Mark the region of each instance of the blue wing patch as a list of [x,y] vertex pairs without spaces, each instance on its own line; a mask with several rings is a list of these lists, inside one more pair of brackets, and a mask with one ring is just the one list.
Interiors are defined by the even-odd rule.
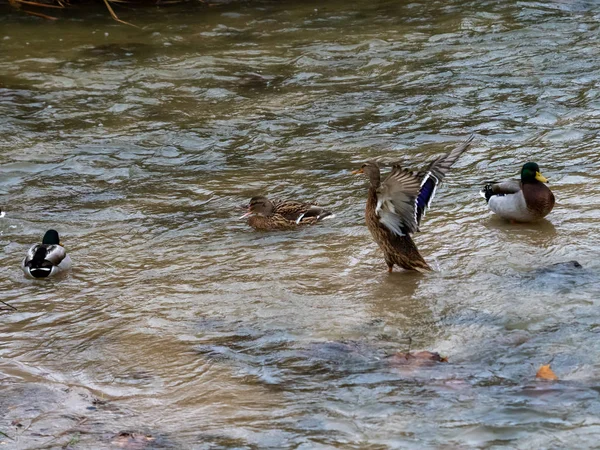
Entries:
[[430,173],[428,173],[423,180],[419,194],[416,200],[416,219],[417,225],[420,224],[421,219],[425,213],[426,209],[430,207],[432,201],[435,195],[439,182],[438,178]]

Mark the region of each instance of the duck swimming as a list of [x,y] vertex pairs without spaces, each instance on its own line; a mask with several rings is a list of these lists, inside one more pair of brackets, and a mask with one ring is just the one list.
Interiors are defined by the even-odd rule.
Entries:
[[60,243],[58,231],[52,230],[48,230],[43,237],[42,244],[33,245],[22,262],[21,267],[27,277],[34,278],[49,278],[70,268],[71,266],[71,260],[64,248]]
[[289,230],[294,229],[300,226],[314,224],[327,218],[333,218],[334,214],[321,207],[307,203],[295,201],[283,201],[279,200],[271,201],[264,196],[255,196],[250,201],[248,208],[248,212],[240,218],[248,218],[248,224],[255,229],[263,231],[278,230]]
[[552,211],[555,203],[555,198],[552,192],[545,184],[548,180],[541,174],[538,164],[531,161],[523,165],[521,172],[521,181],[511,180],[503,182],[486,184],[480,193],[486,200],[490,209],[502,218],[517,222],[532,222],[542,219]]
[[375,241],[383,251],[388,270],[392,272],[394,265],[409,270],[424,272],[432,270],[420,254],[410,234],[417,232],[422,218],[430,206],[438,187],[450,168],[469,146],[474,137],[472,136],[448,153],[440,155],[421,171],[413,171],[403,168],[398,164],[394,164],[388,177],[382,183],[379,164],[374,161],[367,161],[360,169],[353,172],[355,174],[365,173],[370,181],[365,213],[367,226]]

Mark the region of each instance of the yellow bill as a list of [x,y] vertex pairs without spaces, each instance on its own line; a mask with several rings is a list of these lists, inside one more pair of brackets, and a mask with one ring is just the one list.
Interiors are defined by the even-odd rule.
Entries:
[[549,180],[545,177],[538,171],[536,174],[535,179],[541,182],[547,183],[548,181]]

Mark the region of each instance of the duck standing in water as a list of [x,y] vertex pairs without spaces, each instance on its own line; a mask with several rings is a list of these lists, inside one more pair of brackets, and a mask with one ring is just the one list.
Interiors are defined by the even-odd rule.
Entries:
[[545,184],[548,180],[541,174],[538,164],[529,162],[522,166],[520,181],[513,180],[497,183],[486,184],[480,193],[486,200],[490,209],[502,218],[517,222],[533,222],[543,218],[552,211],[555,201],[553,193]]
[[48,230],[43,237],[42,244],[33,245],[29,250],[21,265],[22,270],[24,271],[25,275],[31,278],[48,278],[71,268],[71,260],[64,248],[60,243],[58,231],[52,230]]
[[366,162],[360,169],[353,172],[355,174],[365,173],[370,182],[365,214],[367,226],[375,241],[383,251],[388,270],[391,273],[395,264],[403,269],[424,272],[432,270],[420,254],[410,235],[418,231],[421,220],[432,201],[439,185],[452,165],[469,146],[473,139],[472,135],[449,153],[440,155],[424,169],[420,171],[410,171],[395,163],[386,179],[382,183],[379,164],[373,161]]
[[305,225],[314,224],[326,218],[333,218],[335,215],[321,207],[302,202],[292,201],[271,201],[267,198],[263,196],[256,196],[251,199],[248,208],[248,212],[240,218],[248,218],[248,224],[255,229],[263,231],[278,230],[290,230]]

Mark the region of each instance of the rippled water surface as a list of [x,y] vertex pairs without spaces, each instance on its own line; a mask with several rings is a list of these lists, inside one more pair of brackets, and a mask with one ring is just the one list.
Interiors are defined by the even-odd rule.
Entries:
[[[290,2],[116,10],[140,29],[117,24],[101,9],[91,12],[71,10],[54,23],[4,9],[0,21],[0,205],[7,215],[0,222],[0,298],[18,309],[0,311],[0,441],[4,448],[442,448],[594,448],[600,436],[600,272],[599,253],[600,4],[584,1],[376,1]],[[425,259],[438,269],[433,274],[389,273],[363,222],[367,180],[349,173],[370,157],[387,156],[417,167],[473,133],[476,142],[451,171],[415,239]],[[514,177],[525,160],[536,160],[550,181],[558,203],[546,222],[514,226],[492,216],[477,191],[486,180]],[[255,233],[240,219],[242,205],[259,192],[280,198],[314,200],[336,212],[336,219],[294,232]],[[26,251],[49,227],[58,229],[75,265],[66,279],[26,281],[18,266]],[[406,350],[409,336],[414,350],[438,351],[449,363],[406,367],[388,356]],[[538,367],[549,362],[561,381],[550,383],[534,379]],[[584,268],[547,267],[571,260],[578,260]]]

